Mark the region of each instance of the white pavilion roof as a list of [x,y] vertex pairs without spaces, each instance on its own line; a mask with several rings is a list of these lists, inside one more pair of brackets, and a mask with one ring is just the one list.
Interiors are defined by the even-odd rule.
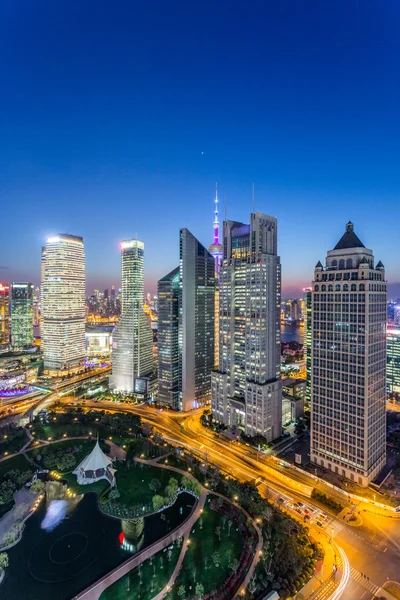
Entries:
[[106,468],[113,463],[111,460],[101,449],[97,440],[96,444],[91,453],[87,455],[75,469],[73,472],[75,475],[82,471],[95,471],[102,468]]

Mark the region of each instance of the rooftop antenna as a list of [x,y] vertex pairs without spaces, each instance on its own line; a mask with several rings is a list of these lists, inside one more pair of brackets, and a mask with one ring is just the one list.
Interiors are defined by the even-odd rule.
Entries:
[[226,192],[224,195],[224,221],[226,221]]
[[254,215],[254,206],[255,202],[254,197],[254,183],[253,181],[252,188],[252,212]]
[[219,228],[218,207],[218,185],[216,182],[215,208],[214,217],[214,244],[219,244]]

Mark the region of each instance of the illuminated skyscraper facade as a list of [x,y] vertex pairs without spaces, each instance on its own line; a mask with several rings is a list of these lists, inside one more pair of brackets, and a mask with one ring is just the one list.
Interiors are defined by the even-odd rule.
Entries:
[[304,345],[303,345],[306,364],[306,382],[305,403],[307,407],[310,407],[311,399],[311,387],[312,381],[311,377],[312,365],[312,292],[311,288],[305,288],[304,309]]
[[209,402],[211,395],[211,372],[214,367],[214,323],[216,278],[214,258],[187,229],[180,229],[180,266],[163,278],[158,283],[158,305],[159,309],[158,328],[158,400],[169,405],[178,410],[190,410]]
[[11,311],[11,345],[13,350],[28,348],[32,346],[33,342],[33,297],[34,289],[32,283],[21,283],[17,282],[12,284],[11,289],[11,300],[10,305]]
[[373,252],[365,247],[354,232],[353,224],[349,222],[342,237],[334,249],[328,251],[325,266],[318,262],[315,269],[312,285],[312,373],[311,408],[311,461],[359,484],[366,485],[375,478],[385,464],[386,458],[386,306],[387,298],[384,266],[380,261],[375,267]]
[[387,388],[390,393],[397,392],[395,393],[400,393],[400,327],[387,327]]
[[43,279],[41,293],[41,343],[43,351],[45,370],[56,371],[69,369],[83,363],[85,358],[85,318],[86,310],[85,287],[85,258],[83,238],[68,234],[61,234],[47,239],[45,251],[42,256]]
[[2,346],[3,348],[9,344],[10,336],[9,308],[10,296],[10,289],[8,283],[0,283],[0,350]]
[[277,254],[277,222],[276,218],[257,212],[250,215],[250,225],[232,221],[224,221],[223,243],[224,251],[220,274],[220,307],[219,370],[212,373],[212,407],[214,419],[228,425],[242,427],[248,435],[262,435],[271,441],[281,435],[282,423],[282,386],[280,378],[280,327],[281,277],[280,260]]
[[116,390],[131,393],[145,393],[145,380],[153,374],[153,334],[143,309],[144,277],[144,243],[135,239],[121,242],[121,260],[122,272],[121,295],[121,315],[113,336],[112,373],[110,380],[110,387]]

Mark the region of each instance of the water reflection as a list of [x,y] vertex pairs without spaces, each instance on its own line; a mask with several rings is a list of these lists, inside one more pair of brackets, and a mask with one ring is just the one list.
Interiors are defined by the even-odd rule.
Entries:
[[[68,499],[62,487],[50,487],[47,505],[43,503],[27,522],[22,541],[8,551],[10,564],[5,578],[0,587],[0,600],[69,600],[86,587],[123,562],[131,554],[145,548],[165,535],[180,523],[190,514],[194,501],[193,497],[187,494],[181,494],[175,504],[161,513],[140,519],[120,520],[105,516],[98,508],[97,494],[90,493]],[[52,501],[66,501],[66,515],[51,531],[40,528]]]
[[48,481],[46,484],[46,513],[41,525],[42,529],[49,532],[56,528],[70,512],[74,510],[82,498],[83,496],[70,497],[67,493],[67,485],[59,481]]
[[143,547],[144,541],[144,531],[145,521],[143,517],[121,521],[121,527],[122,531],[120,535],[120,540],[121,548],[131,553],[136,553]]

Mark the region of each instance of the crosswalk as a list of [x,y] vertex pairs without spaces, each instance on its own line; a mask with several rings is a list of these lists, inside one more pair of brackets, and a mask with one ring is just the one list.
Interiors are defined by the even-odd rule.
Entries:
[[328,600],[335,590],[338,584],[333,578],[331,578],[323,584],[320,588],[309,597],[309,600]]
[[376,595],[380,588],[375,584],[369,580],[366,576],[358,571],[352,567],[351,568],[350,570],[351,578],[361,585],[368,591],[372,594]]

